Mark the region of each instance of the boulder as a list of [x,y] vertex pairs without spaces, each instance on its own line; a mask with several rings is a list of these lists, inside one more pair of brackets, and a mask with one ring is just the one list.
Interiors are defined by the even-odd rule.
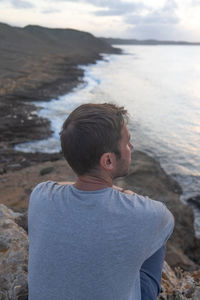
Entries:
[[164,264],[162,276],[162,290],[160,296],[159,295],[159,300],[190,300],[188,299],[195,300],[199,300],[200,298],[200,268],[198,271],[190,272],[186,272],[179,268],[176,268],[174,272],[169,265],[165,262],[164,263]]
[[18,225],[15,221],[19,218],[21,218],[21,214],[13,212],[13,211],[2,204],[0,204],[0,300],[23,300],[28,299],[27,276],[28,250],[28,237],[26,233],[23,228]]

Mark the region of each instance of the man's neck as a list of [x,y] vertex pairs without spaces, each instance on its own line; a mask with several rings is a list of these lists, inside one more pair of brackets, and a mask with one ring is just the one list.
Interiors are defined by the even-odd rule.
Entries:
[[74,185],[77,189],[88,191],[91,191],[103,189],[108,187],[112,187],[112,178],[111,178],[108,176],[99,176],[87,175],[83,175],[78,177]]

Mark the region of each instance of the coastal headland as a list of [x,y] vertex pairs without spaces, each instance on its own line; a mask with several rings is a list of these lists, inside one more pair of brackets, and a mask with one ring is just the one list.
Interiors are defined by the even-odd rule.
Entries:
[[[115,48],[95,37],[89,33],[71,29],[53,29],[37,26],[27,26],[23,28],[14,27],[0,23],[0,155],[0,172],[3,173],[10,165],[16,165],[17,153],[13,151],[13,145],[23,142],[45,138],[51,135],[50,122],[43,118],[38,117],[36,107],[30,102],[35,101],[49,101],[69,92],[83,80],[83,70],[78,66],[90,64],[101,58],[101,53],[120,53],[119,49]],[[35,160],[40,159],[39,155],[35,155]],[[31,157],[27,160],[31,161]]]
[[[18,143],[46,138],[51,135],[50,122],[46,119],[38,117],[37,109],[31,101],[48,101],[70,91],[83,81],[83,71],[78,66],[82,64],[86,65],[92,63],[101,58],[101,53],[120,53],[120,50],[113,47],[88,33],[70,29],[52,29],[36,26],[28,26],[24,28],[19,28],[0,23],[0,175],[1,203],[21,214],[20,226],[27,230],[27,210],[30,193],[37,183],[48,180],[61,181],[71,181],[75,180],[75,175],[59,153],[50,154],[36,153],[25,153],[14,151],[13,146]],[[115,182],[122,187],[130,189],[139,194],[147,195],[156,200],[163,201],[172,212],[175,218],[175,230],[168,243],[166,261],[175,271],[178,266],[187,271],[200,270],[200,240],[195,238],[193,226],[193,214],[191,208],[180,202],[181,187],[167,175],[156,160],[139,151],[134,151],[129,176],[119,179]],[[6,256],[9,252],[5,245],[6,241],[3,240],[4,226],[0,233],[0,251],[5,257],[5,275],[6,273]]]

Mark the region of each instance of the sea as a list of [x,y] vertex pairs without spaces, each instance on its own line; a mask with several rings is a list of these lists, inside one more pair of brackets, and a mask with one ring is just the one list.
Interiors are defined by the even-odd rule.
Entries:
[[[36,106],[40,108],[39,115],[50,120],[53,133],[49,139],[20,144],[15,146],[15,150],[26,152],[41,152],[52,153],[60,151],[59,133],[65,119],[74,108],[81,104],[90,102],[95,103],[109,102],[125,106],[130,116],[129,129],[135,150],[140,150],[157,159],[165,171],[179,182],[183,191],[181,198],[184,204],[188,198],[200,195],[200,46],[179,45],[145,46],[134,45],[128,46],[115,46],[122,49],[122,54],[102,54],[102,59],[93,64],[86,66],[78,66],[84,70],[84,82],[77,87],[70,93],[48,102],[33,102]],[[197,207],[193,207],[195,218],[196,237],[200,238],[200,211]]]

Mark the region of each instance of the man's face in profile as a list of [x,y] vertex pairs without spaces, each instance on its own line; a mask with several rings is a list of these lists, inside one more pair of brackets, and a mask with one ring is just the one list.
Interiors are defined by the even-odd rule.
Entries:
[[131,162],[131,152],[133,148],[133,146],[130,141],[130,133],[125,123],[121,131],[121,138],[119,144],[119,151],[121,156],[118,160],[117,158],[117,164],[114,176],[114,178],[125,176],[128,174],[129,167]]

